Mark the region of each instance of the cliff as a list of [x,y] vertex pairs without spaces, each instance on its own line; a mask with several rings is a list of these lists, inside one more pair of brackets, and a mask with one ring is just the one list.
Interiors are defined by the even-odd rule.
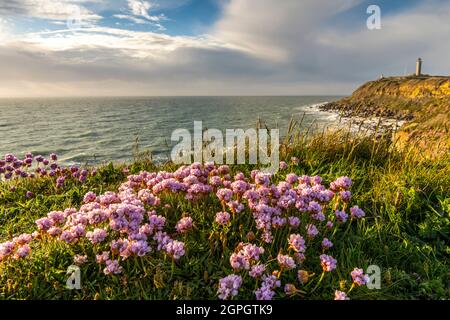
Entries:
[[450,145],[450,77],[434,76],[409,77],[390,77],[368,82],[360,87],[349,97],[321,106],[325,110],[335,110],[345,117],[361,116],[366,117],[374,116],[392,118],[407,121],[399,130],[395,136],[402,147],[414,144],[422,150],[432,154],[448,152]]

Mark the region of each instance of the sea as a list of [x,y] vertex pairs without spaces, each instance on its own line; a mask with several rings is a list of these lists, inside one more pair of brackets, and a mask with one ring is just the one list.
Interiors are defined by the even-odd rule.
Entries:
[[339,118],[335,113],[320,111],[318,106],[323,103],[338,100],[339,96],[276,96],[232,97],[121,97],[75,98],[0,98],[0,157],[7,153],[12,153],[21,158],[27,152],[47,156],[53,152],[59,155],[61,164],[67,165],[78,164],[95,165],[112,161],[117,162],[126,162],[133,159],[134,147],[138,141],[139,151],[150,151],[155,162],[169,159],[170,151],[177,141],[171,141],[171,134],[176,129],[194,130],[194,121],[201,121],[204,129],[216,128],[220,130],[231,129],[247,129],[256,127],[258,119],[269,128],[279,128],[282,136],[285,132],[291,117],[300,122],[302,127],[321,131],[324,127],[337,125]]

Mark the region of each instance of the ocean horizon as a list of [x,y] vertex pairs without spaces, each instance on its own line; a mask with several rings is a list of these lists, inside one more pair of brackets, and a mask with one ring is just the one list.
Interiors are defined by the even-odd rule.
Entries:
[[133,160],[133,147],[138,137],[140,150],[150,150],[156,162],[168,159],[171,147],[177,143],[170,140],[172,131],[181,128],[193,131],[193,121],[202,121],[204,128],[216,128],[220,130],[241,128],[242,129],[254,128],[259,118],[270,128],[279,128],[282,135],[292,117],[298,120],[302,119],[302,127],[311,127],[322,128],[336,123],[339,117],[335,113],[318,110],[317,106],[326,102],[337,100],[341,96],[170,96],[148,97],[143,96],[125,97],[110,97],[0,98],[0,134],[1,138],[0,155],[11,152],[19,156],[27,152],[45,155],[55,152],[60,155],[60,162],[67,165],[76,164],[85,164],[94,165],[111,161],[121,162]]

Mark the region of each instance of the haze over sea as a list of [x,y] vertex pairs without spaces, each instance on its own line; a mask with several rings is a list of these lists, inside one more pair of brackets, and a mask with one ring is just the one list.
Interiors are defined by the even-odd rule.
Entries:
[[60,162],[67,165],[77,163],[99,164],[108,161],[127,161],[132,159],[134,140],[139,137],[140,150],[149,149],[156,160],[169,158],[171,148],[177,143],[169,140],[174,129],[183,128],[193,131],[193,121],[203,121],[203,128],[232,129],[238,128],[247,129],[255,126],[259,117],[270,128],[279,127],[282,135],[292,115],[299,120],[303,117],[302,127],[314,126],[321,127],[336,124],[338,119],[336,114],[320,111],[316,108],[317,104],[339,99],[335,96],[277,96],[271,97],[262,96],[258,97],[187,97],[71,98],[40,98],[0,99],[0,156],[10,152],[20,156],[29,151],[46,156],[55,151],[60,157]]

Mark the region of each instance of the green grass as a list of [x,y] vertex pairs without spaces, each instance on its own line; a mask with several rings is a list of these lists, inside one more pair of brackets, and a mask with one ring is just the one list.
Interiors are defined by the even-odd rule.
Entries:
[[[338,269],[331,275],[327,275],[317,290],[305,296],[309,299],[332,299],[334,290],[339,288],[339,279],[349,279],[348,272],[355,267],[380,266],[382,282],[380,291],[357,287],[350,295],[352,299],[450,299],[450,160],[448,156],[431,160],[423,160],[405,151],[395,151],[387,139],[355,135],[344,132],[324,133],[307,138],[292,129],[282,147],[282,158],[288,161],[293,156],[300,158],[300,164],[278,174],[274,181],[284,179],[285,174],[292,171],[298,174],[321,175],[327,184],[345,174],[353,179],[353,204],[359,205],[366,213],[365,220],[353,223],[345,234],[336,234],[331,254],[338,260]],[[82,290],[69,290],[65,289],[66,271],[76,253],[84,253],[93,258],[93,250],[80,243],[72,247],[57,241],[45,241],[32,247],[33,253],[28,259],[0,264],[0,298],[5,299],[215,299],[218,279],[231,273],[228,258],[238,242],[245,239],[245,227],[252,223],[244,214],[234,226],[224,247],[211,228],[214,215],[221,206],[212,196],[197,203],[190,203],[181,196],[171,195],[162,197],[163,203],[171,203],[171,208],[160,208],[159,213],[167,217],[169,226],[173,227],[184,212],[188,212],[195,222],[196,230],[185,237],[187,255],[175,263],[161,256],[153,254],[143,259],[126,261],[122,276],[105,276],[94,262],[82,267]],[[121,169],[126,165],[110,164],[99,168],[97,176],[89,179],[85,184],[69,183],[57,193],[52,180],[44,178],[0,184],[0,240],[5,241],[22,232],[32,232],[35,228],[34,220],[43,216],[49,211],[80,206],[84,194],[89,190],[99,194],[109,190],[114,191],[127,178]],[[143,170],[175,170],[175,166],[171,164],[156,166],[144,159],[138,159],[129,166],[131,174]],[[321,274],[316,261],[309,261],[302,268]],[[231,170],[249,173],[253,166],[233,166]],[[301,288],[292,274],[288,280],[309,293],[311,287]],[[252,299],[251,287],[238,297]],[[37,195],[30,200],[25,197],[26,190]],[[9,190],[12,184],[16,186],[14,193]],[[269,253],[277,255],[275,248]],[[278,238],[288,237],[285,233]],[[276,298],[284,298],[283,293]]]

